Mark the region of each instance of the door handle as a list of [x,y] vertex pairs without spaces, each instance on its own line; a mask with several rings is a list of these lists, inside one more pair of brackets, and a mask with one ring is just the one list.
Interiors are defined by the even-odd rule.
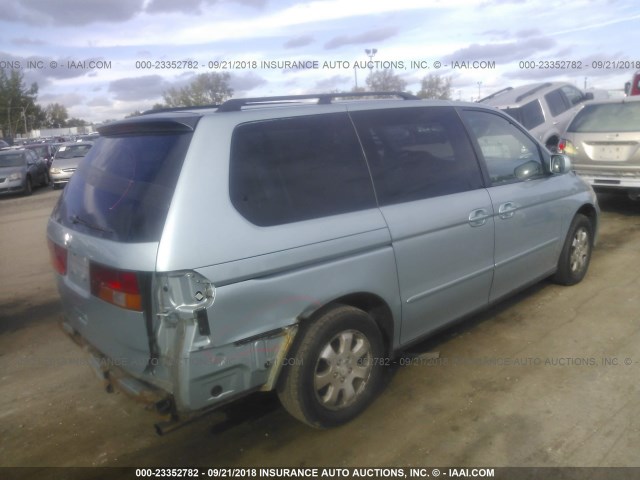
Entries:
[[478,209],[471,211],[468,218],[470,226],[474,227],[481,226],[485,224],[490,215],[488,211],[484,209]]
[[514,203],[510,202],[507,202],[501,205],[500,206],[498,211],[500,219],[507,219],[513,217],[514,213],[518,209],[518,205]]

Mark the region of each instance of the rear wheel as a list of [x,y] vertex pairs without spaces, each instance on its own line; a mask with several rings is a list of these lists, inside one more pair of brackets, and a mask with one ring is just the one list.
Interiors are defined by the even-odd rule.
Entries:
[[585,215],[577,214],[574,218],[571,225],[558,262],[558,267],[554,279],[558,283],[564,285],[572,285],[578,283],[584,278],[589,266],[593,245],[593,225]]
[[640,201],[640,190],[629,190],[627,193],[629,199],[630,199],[633,201]]
[[324,314],[302,331],[284,367],[278,388],[278,395],[285,409],[296,418],[316,428],[328,428],[348,422],[362,412],[373,399],[381,386],[384,363],[384,351],[381,333],[372,318],[362,310],[348,306],[338,306]]

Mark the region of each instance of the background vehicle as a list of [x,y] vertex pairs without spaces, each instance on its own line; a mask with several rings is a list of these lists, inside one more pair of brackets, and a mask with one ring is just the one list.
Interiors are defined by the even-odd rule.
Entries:
[[53,188],[56,189],[66,184],[76,170],[80,162],[87,154],[93,145],[93,142],[68,142],[59,146],[55,154],[49,170]]
[[480,100],[480,103],[497,107],[505,112],[522,124],[527,129],[552,152],[556,152],[561,135],[574,114],[584,101],[593,99],[593,92],[584,93],[569,83],[549,82],[532,84],[516,87],[508,87]]
[[46,164],[48,169],[50,166],[55,152],[51,144],[45,143],[41,143],[37,144],[33,144],[25,145],[25,149],[31,150],[35,152]]
[[9,149],[0,151],[0,194],[21,192],[26,195],[30,195],[34,186],[38,185],[45,186],[49,184],[49,177],[45,162],[30,150],[22,149]]
[[626,82],[625,87],[625,93],[630,96],[640,95],[640,71],[636,71],[630,82]]
[[573,169],[583,178],[595,188],[601,190],[612,189],[626,191],[631,199],[640,200],[640,97],[629,97],[619,100],[589,102],[576,115],[568,127],[560,144],[560,150],[571,158]]
[[418,100],[401,93],[402,100],[334,101],[343,94],[234,99],[218,107],[177,109],[143,115],[101,127],[101,136],[73,176],[47,224],[49,245],[65,316],[64,329],[89,348],[99,373],[110,386],[144,399],[173,420],[157,427],[161,432],[176,426],[176,419],[188,419],[255,391],[276,390],[283,405],[293,416],[314,427],[331,427],[351,420],[371,402],[383,383],[383,368],[404,348],[454,321],[483,308],[540,279],[552,276],[562,285],[576,284],[586,274],[597,228],[598,208],[593,189],[570,171],[567,157],[552,155],[506,114],[477,104]]

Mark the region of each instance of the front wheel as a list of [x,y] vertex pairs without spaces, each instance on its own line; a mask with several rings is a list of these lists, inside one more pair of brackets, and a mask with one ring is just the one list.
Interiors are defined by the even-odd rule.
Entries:
[[324,314],[302,331],[284,368],[278,387],[280,401],[288,412],[298,419],[316,428],[328,428],[348,422],[362,412],[374,398],[382,383],[384,363],[384,351],[382,337],[377,325],[366,312],[351,306],[338,306]]
[[32,181],[31,182],[31,177],[27,177],[25,183],[23,193],[26,196],[28,196],[32,194],[33,190]]
[[558,283],[564,285],[572,285],[580,282],[586,274],[590,261],[593,245],[593,226],[591,222],[585,215],[577,214],[572,221],[570,228],[558,261],[558,267],[554,279]]

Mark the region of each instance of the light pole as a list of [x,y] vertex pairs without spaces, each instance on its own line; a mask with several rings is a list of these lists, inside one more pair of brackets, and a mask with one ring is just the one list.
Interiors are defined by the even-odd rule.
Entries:
[[365,49],[365,54],[369,57],[370,65],[369,64],[370,72],[370,76],[371,80],[373,80],[372,76],[373,72],[373,59],[376,54],[379,51],[375,48],[371,49]]
[[481,89],[482,81],[478,81],[477,83],[478,87],[478,101],[480,100],[481,96]]

